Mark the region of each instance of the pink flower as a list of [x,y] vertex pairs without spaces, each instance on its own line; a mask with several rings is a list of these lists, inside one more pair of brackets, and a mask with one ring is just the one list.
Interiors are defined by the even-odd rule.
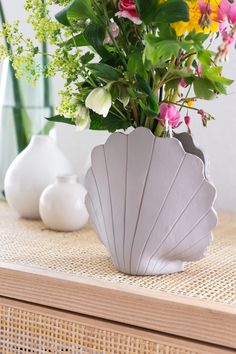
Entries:
[[220,22],[219,30],[221,34],[223,41],[223,43],[219,46],[218,51],[218,53],[220,60],[228,61],[229,52],[229,48],[231,44],[235,41],[235,30],[231,30],[230,27],[230,25],[222,22],[221,24]]
[[219,32],[221,33],[222,37],[226,34],[224,33],[227,33],[228,29],[228,24],[221,22],[219,26]]
[[163,103],[161,103],[160,108],[160,115],[159,119],[161,123],[163,126],[167,125],[171,127],[171,128],[175,128],[179,126],[180,122],[180,114],[175,105],[171,104]]
[[181,78],[180,82],[180,86],[184,88],[188,87],[188,84],[186,83],[184,78]]
[[210,15],[212,12],[212,8],[209,2],[210,1],[206,2],[202,0],[198,0],[200,1],[198,2],[199,8],[201,12],[201,14],[204,14],[202,15],[206,14]]
[[139,15],[136,10],[136,5],[134,2],[134,0],[119,0],[119,5],[118,3],[119,10],[120,11],[116,13],[116,16],[120,17],[127,18],[133,22],[134,23],[138,25],[142,23],[141,19],[140,19]]
[[217,18],[221,22],[226,20],[227,19],[229,23],[235,24],[236,22],[236,1],[231,2],[228,0],[221,0],[218,11]]
[[217,13],[217,20],[221,22],[226,21],[224,20],[228,18],[227,17],[229,10],[230,2],[229,4],[228,0],[222,0],[219,5]]
[[[110,22],[109,27],[110,30],[112,34],[113,38],[117,38],[119,34],[119,28],[115,22]],[[104,44],[112,44],[112,41],[108,32],[106,32],[105,37],[103,43]]]
[[185,123],[188,127],[189,125],[191,120],[190,116],[186,115],[184,118]]
[[213,15],[213,10],[209,0],[204,0],[206,1],[200,0],[198,0],[198,4],[200,12],[201,12],[201,16],[199,20],[199,23],[202,28],[202,29],[209,28],[212,24],[212,20],[216,21],[215,16],[216,18],[216,14],[214,13]]
[[222,32],[222,37],[225,43],[228,45],[232,44],[234,41],[234,36],[232,36],[229,34],[225,32],[223,34]]

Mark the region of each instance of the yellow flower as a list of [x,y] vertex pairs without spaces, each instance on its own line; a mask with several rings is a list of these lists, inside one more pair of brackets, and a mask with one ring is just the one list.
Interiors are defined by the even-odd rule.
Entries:
[[191,107],[194,105],[194,101],[192,100],[188,100],[187,103],[188,106]]
[[198,32],[202,32],[208,34],[212,32],[217,32],[220,24],[216,20],[218,6],[218,2],[215,0],[196,0],[192,1],[190,0],[186,0],[189,7],[189,15],[190,19],[189,22],[185,22],[181,21],[172,24],[172,26],[175,30],[178,36],[181,36],[194,30],[198,33]]

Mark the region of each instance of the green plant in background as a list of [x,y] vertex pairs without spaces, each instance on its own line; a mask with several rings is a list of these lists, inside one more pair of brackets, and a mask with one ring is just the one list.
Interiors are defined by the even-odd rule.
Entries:
[[[35,37],[40,42],[49,41],[54,47],[49,62],[40,67],[33,64],[35,56],[43,54],[31,40],[25,38],[18,28],[18,23],[12,25],[6,24],[2,33],[11,45],[11,50],[2,48],[2,57],[8,56],[12,62],[18,78],[25,74],[33,83],[42,74],[48,77],[59,73],[65,81],[65,86],[61,94],[61,103],[58,109],[58,115],[48,120],[76,125],[80,129],[87,128],[113,131],[133,127],[144,126],[152,130],[155,135],[162,136],[172,135],[172,131],[184,121],[190,133],[190,110],[196,111],[205,127],[213,117],[199,107],[195,107],[202,99],[209,100],[226,93],[226,89],[233,81],[223,76],[223,67],[220,62],[227,58],[229,45],[234,42],[236,27],[235,9],[236,2],[225,0],[218,1],[212,0],[131,0],[48,0],[44,2],[40,0],[26,0],[25,7],[29,14],[28,21],[35,31]],[[218,51],[213,51],[210,46],[214,39],[219,39]],[[56,5],[59,9],[55,16],[51,15]]]
[[[20,84],[15,75],[16,74],[14,69],[12,65],[10,65],[10,71],[11,77],[13,84],[13,93],[14,97],[15,107],[13,107],[14,120],[17,143],[18,152],[22,151],[27,145],[29,141],[27,136],[28,126],[30,123],[29,117],[27,115],[26,111],[22,109],[22,101],[20,89]],[[2,24],[6,22],[5,15],[3,10],[3,6],[1,0],[0,3],[0,14],[1,22]],[[6,45],[8,51],[11,51],[11,46],[8,42],[6,37],[4,37]]]
[[[17,154],[21,152],[28,144],[33,134],[48,134],[54,123],[45,123],[42,118],[46,115],[53,115],[54,109],[52,103],[50,83],[49,78],[45,77],[33,88],[24,82],[24,77],[20,80],[16,79],[17,71],[13,64],[6,62],[3,64],[4,78],[1,83],[0,132],[0,185],[1,193],[3,194],[4,177],[8,167]],[[4,34],[4,29],[6,21],[3,4],[0,0],[0,20],[3,28],[2,35],[5,44],[1,44],[0,50],[3,57],[8,53],[12,53],[12,45],[14,45],[14,40],[10,41]],[[35,61],[34,55],[30,56],[32,61],[30,65],[32,71],[39,65],[46,66],[48,62],[47,47],[46,40],[41,44],[44,55],[37,60],[40,64]],[[18,54],[22,51],[18,48]]]

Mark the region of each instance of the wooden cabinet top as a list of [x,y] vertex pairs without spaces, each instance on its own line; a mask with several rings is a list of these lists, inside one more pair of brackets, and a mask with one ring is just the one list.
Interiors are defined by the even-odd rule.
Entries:
[[89,226],[78,232],[70,233],[62,233],[50,231],[39,221],[33,221],[18,219],[5,203],[0,202],[0,296],[65,310],[117,322],[124,323],[144,328],[232,348],[236,348],[236,216],[228,214],[221,215],[220,222],[215,232],[215,240],[209,249],[208,256],[201,261],[187,264],[185,272],[169,275],[143,277],[129,276],[118,272],[113,266],[105,249]]

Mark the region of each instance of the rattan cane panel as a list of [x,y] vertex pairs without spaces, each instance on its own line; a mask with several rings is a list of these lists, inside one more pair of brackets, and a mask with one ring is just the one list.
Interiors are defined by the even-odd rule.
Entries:
[[193,351],[179,346],[169,345],[165,342],[148,340],[142,337],[138,337],[113,330],[107,330],[98,326],[91,326],[83,324],[78,321],[74,321],[66,320],[29,311],[22,310],[17,308],[0,305],[0,354],[21,354],[25,353],[44,354],[49,353],[58,354],[62,353],[75,354],[200,354],[200,351]]
[[81,231],[72,233],[60,233],[47,230],[41,222],[18,219],[9,209],[5,203],[0,203],[0,262],[26,265],[84,277],[124,284],[147,289],[157,290],[169,293],[199,298],[208,301],[229,304],[236,304],[236,216],[225,216],[223,221],[224,227],[220,225],[216,231],[214,244],[210,247],[208,256],[199,262],[187,264],[185,272],[171,275],[143,277],[137,277],[125,275],[116,271],[104,247],[98,240],[91,228],[87,227]]

